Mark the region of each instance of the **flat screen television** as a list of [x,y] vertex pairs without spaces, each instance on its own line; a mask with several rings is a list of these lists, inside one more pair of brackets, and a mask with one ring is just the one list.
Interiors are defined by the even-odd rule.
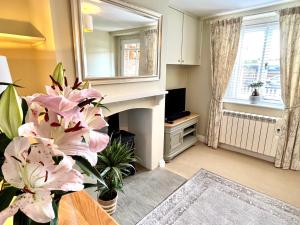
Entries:
[[165,116],[166,120],[168,120],[172,121],[176,119],[187,115],[184,115],[185,109],[186,89],[184,88],[180,88],[178,89],[174,89],[168,90],[168,94],[166,95],[165,106]]

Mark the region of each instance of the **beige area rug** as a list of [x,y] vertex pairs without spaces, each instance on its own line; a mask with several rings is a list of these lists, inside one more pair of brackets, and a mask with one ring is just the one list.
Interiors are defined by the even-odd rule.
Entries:
[[289,205],[283,202],[260,193],[205,170],[201,169],[198,173],[189,180],[172,194],[157,207],[138,223],[138,225],[228,225],[300,225],[300,209]]

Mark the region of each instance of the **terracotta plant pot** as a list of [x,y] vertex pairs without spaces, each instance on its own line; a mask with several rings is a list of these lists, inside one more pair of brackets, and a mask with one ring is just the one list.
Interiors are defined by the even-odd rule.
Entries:
[[109,200],[103,200],[99,198],[98,197],[98,202],[103,209],[110,215],[111,215],[116,211],[118,195],[116,191],[115,193],[115,197],[113,199]]

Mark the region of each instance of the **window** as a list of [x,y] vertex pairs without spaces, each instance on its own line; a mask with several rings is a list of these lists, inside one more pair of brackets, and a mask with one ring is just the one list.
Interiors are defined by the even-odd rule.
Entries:
[[253,90],[248,86],[255,81],[261,81],[265,84],[259,90],[260,96],[262,97],[262,101],[269,103],[281,104],[280,72],[280,44],[279,23],[278,22],[271,22],[254,25],[243,25],[242,27],[238,53],[232,75],[226,92],[225,99],[239,100],[248,100]]
[[131,76],[138,75],[139,73],[139,65],[140,45],[140,40],[136,39],[131,39],[133,40],[122,40],[121,43],[122,48],[121,67],[121,75],[124,76]]

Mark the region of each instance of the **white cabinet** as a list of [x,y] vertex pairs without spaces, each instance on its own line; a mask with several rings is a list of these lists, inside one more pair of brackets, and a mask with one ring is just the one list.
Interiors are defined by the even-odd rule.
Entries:
[[183,27],[182,50],[182,63],[188,65],[195,65],[199,64],[199,59],[200,51],[198,45],[199,41],[198,36],[199,38],[198,31],[198,20],[187,15],[184,15]]
[[200,59],[200,47],[199,49],[200,38],[198,26],[198,22],[197,18],[192,17],[170,7],[168,8],[167,23],[167,64],[172,64],[195,65],[199,65]]
[[167,22],[167,63],[170,64],[181,64],[181,60],[182,42],[182,36],[183,20],[183,16],[185,16],[181,12],[171,8],[168,9]]

